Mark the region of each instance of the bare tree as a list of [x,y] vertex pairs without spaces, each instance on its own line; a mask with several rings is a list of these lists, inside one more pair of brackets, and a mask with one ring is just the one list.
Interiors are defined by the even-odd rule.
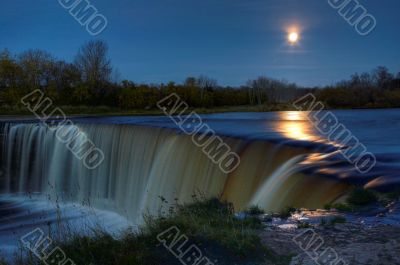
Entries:
[[394,78],[392,74],[389,72],[388,68],[380,66],[381,67],[377,67],[373,72],[373,73],[374,80],[379,89],[387,89]]
[[249,81],[249,85],[251,89],[251,95],[256,101],[258,105],[261,105],[267,98],[267,96],[266,91],[267,91],[269,87],[270,81],[267,77],[261,76],[257,78],[257,79]]
[[285,102],[291,100],[296,96],[296,92],[297,88],[295,84],[290,84],[283,80],[281,81],[273,79],[268,78],[264,76],[261,76],[256,79],[248,81],[249,93],[249,100],[251,104],[256,103],[260,105],[267,101],[271,103]]
[[246,88],[248,92],[249,103],[252,105],[254,105],[256,102],[256,95],[253,85],[253,80],[248,80],[246,84]]
[[211,91],[216,88],[218,84],[216,79],[213,79],[203,75],[201,75],[197,80],[197,84],[200,89],[201,96],[200,94],[201,101],[202,100],[204,99],[204,91]]
[[373,82],[372,78],[370,74],[366,72],[365,72],[360,75],[360,80],[362,88],[371,88],[373,86]]
[[75,63],[77,67],[82,73],[82,77],[85,81],[93,84],[97,84],[111,81],[112,69],[111,62],[107,55],[108,51],[108,47],[106,43],[102,41],[90,41],[81,47],[75,59]]

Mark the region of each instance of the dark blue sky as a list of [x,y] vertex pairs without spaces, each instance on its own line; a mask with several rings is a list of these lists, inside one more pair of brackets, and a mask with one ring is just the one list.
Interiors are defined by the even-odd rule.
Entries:
[[[110,54],[114,66],[118,67],[122,77],[139,82],[166,82],[170,80],[181,82],[188,76],[196,76],[204,74],[217,79],[223,85],[243,85],[247,79],[263,75],[295,82],[304,85],[326,85],[348,77],[355,72],[368,71],[379,65],[384,65],[394,72],[400,72],[400,0],[359,0],[377,20],[377,28],[367,37],[360,36],[325,0],[112,0],[93,0],[89,1],[108,19],[108,27],[100,36],[93,37],[55,0],[2,0],[0,6],[0,49],[7,48],[14,53],[33,48],[39,48],[49,51],[58,58],[72,60],[79,46],[90,39],[103,39],[110,45]],[[301,26],[301,42],[294,47],[288,45],[286,39],[286,29],[292,25]]]

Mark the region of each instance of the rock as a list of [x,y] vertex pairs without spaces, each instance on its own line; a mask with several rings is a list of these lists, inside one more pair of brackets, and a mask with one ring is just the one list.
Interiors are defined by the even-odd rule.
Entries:
[[[343,259],[347,264],[356,265],[379,265],[383,264],[387,265],[396,264],[400,264],[400,231],[400,227],[384,225],[373,227],[369,227],[361,224],[347,223],[329,227],[317,226],[309,231],[314,231],[316,238],[321,238],[323,243],[320,249],[319,253],[328,248],[332,248],[337,253],[338,257]],[[313,259],[297,245],[293,239],[308,229],[282,229],[279,227],[271,227],[262,233],[262,242],[270,249],[279,255],[294,255],[290,265],[315,265]],[[308,253],[313,253],[311,248]]]
[[384,213],[380,213],[376,216],[381,217],[385,217],[387,215]]
[[267,214],[262,214],[264,215],[260,215],[259,217],[262,222],[268,223],[273,221],[273,219],[271,215]]

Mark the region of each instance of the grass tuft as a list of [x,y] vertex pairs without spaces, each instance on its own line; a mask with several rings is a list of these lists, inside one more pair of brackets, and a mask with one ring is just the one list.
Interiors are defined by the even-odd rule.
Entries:
[[255,216],[260,215],[265,213],[265,211],[258,206],[254,205],[256,206],[252,206],[248,208],[245,212],[246,213],[250,215]]

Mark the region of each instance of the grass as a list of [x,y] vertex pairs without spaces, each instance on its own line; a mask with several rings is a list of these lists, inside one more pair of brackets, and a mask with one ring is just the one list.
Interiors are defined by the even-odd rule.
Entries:
[[265,213],[265,211],[258,206],[253,206],[249,207],[246,211],[245,209],[245,213],[249,215],[254,216],[260,215]]
[[[289,264],[290,256],[279,256],[264,247],[259,236],[260,231],[263,227],[262,222],[256,217],[249,217],[242,220],[235,218],[232,203],[222,202],[217,199],[201,200],[195,199],[194,203],[175,206],[168,216],[162,217],[146,216],[144,225],[136,232],[128,232],[118,240],[103,231],[96,231],[94,237],[76,235],[65,237],[71,239],[66,242],[56,242],[55,245],[59,246],[75,264],[110,265],[122,264],[137,265],[152,265],[157,264],[180,265],[180,261],[162,245],[156,236],[172,227],[177,227],[180,231],[180,235],[186,235],[189,240],[189,245],[194,244],[202,251],[203,255],[207,257],[212,261],[218,260],[218,264],[264,264],[267,260],[275,264]],[[31,260],[23,264],[35,264]]]

